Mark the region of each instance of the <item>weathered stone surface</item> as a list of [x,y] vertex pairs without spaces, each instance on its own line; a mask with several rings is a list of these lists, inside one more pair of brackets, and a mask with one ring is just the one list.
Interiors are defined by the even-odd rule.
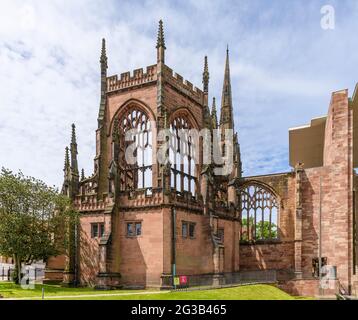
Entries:
[[[201,129],[205,125],[203,120],[207,99],[207,91],[203,92],[165,65],[165,46],[163,37],[158,46],[157,64],[144,69],[136,69],[132,75],[128,72],[107,78],[106,91],[101,103],[102,126],[97,130],[96,137],[95,173],[90,177],[80,181],[79,193],[74,199],[74,204],[81,213],[76,260],[79,284],[103,287],[112,286],[167,287],[175,252],[176,272],[183,275],[210,275],[211,279],[219,279],[222,274],[235,273],[239,271],[276,270],[280,287],[295,294],[318,295],[318,281],[312,274],[312,260],[318,257],[321,243],[321,256],[326,258],[329,265],[336,266],[339,281],[347,288],[353,288],[358,281],[353,272],[353,190],[357,185],[358,179],[353,184],[353,110],[349,105],[348,91],[344,90],[333,93],[326,121],[324,143],[323,166],[306,169],[299,163],[292,172],[262,176],[241,178],[241,171],[229,177],[213,177],[210,167],[197,166],[197,193],[195,197],[187,193],[179,194],[170,188],[170,171],[157,165],[155,152],[161,145],[153,138],[152,191],[148,194],[143,190],[110,190],[109,185],[115,180],[113,170],[124,165],[119,163],[112,167],[109,180],[108,167],[119,159],[112,154],[120,146],[112,147],[113,123],[134,108],[145,113],[150,121],[166,128],[176,117],[185,117],[192,128]],[[240,199],[233,189],[251,183],[261,184],[271,191],[278,203],[278,240],[240,244]],[[126,231],[128,222],[142,222],[142,235],[128,238]],[[91,238],[91,227],[92,223],[104,223],[106,233],[102,239]],[[191,238],[182,236],[182,222],[195,223],[195,236]],[[47,268],[57,270],[64,269],[66,260],[62,257],[50,259]],[[172,228],[174,208],[176,212],[175,247]],[[224,241],[220,240],[217,235],[219,229],[224,229]],[[226,112],[225,123],[231,123],[230,112]],[[228,110],[231,95],[224,107]],[[223,188],[213,194],[218,185]],[[240,155],[236,153],[236,159],[241,162]],[[224,80],[228,83],[229,71]],[[228,207],[228,198],[232,207]],[[208,78],[203,82],[208,85]]]

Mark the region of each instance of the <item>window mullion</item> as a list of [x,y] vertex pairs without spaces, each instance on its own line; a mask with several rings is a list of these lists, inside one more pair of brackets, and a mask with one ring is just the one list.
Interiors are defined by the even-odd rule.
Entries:
[[272,205],[270,206],[269,219],[269,238],[272,238],[272,229],[271,231],[272,225]]

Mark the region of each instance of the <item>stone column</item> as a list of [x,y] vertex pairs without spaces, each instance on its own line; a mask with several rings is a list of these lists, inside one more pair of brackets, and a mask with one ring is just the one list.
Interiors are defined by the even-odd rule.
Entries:
[[302,176],[304,171],[303,168],[303,164],[299,163],[295,166],[296,178],[296,188],[295,192],[296,202],[295,206],[296,210],[295,219],[295,235],[294,258],[294,269],[297,280],[302,278],[302,185],[301,187],[302,181]]

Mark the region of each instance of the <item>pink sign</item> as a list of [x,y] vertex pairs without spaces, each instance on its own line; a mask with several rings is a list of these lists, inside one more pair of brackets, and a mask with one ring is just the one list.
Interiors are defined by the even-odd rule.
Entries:
[[180,285],[186,285],[187,283],[187,276],[181,276],[179,277],[180,281]]

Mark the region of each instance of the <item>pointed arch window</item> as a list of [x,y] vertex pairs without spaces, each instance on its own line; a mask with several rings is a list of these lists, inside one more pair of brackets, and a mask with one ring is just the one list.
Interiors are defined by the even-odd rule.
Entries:
[[189,132],[192,128],[188,120],[183,116],[176,117],[171,123],[170,128],[171,135],[170,140],[169,158],[171,165],[171,187],[178,192],[182,193],[184,192],[188,192],[195,196],[197,187],[197,178],[195,160],[195,146]]
[[[152,189],[152,133],[151,124],[148,115],[140,109],[134,106],[134,107],[128,110],[119,120],[120,144],[120,155],[119,159],[120,173],[120,190]],[[133,155],[135,158],[135,164],[129,164],[126,159],[126,150],[133,144]],[[126,133],[130,130],[133,132],[132,141],[126,141],[125,139]]]
[[244,241],[269,240],[274,240],[278,239],[278,221],[279,207],[277,198],[269,189],[264,186],[257,184],[250,184],[240,191],[239,192],[239,197],[241,204],[241,240]]

